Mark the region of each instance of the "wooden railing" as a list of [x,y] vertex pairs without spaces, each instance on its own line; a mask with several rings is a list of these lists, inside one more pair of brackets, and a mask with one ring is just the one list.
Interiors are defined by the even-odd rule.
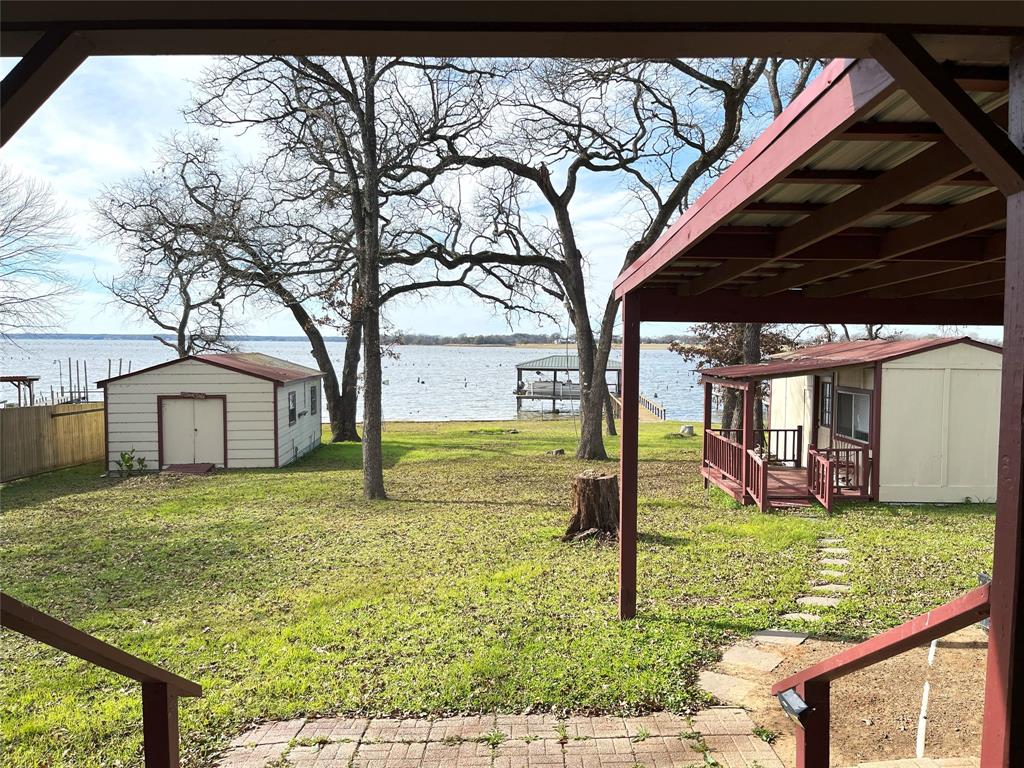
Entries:
[[638,397],[640,406],[652,414],[657,418],[661,420],[666,420],[667,416],[666,408],[656,400],[640,393]]
[[200,697],[203,691],[198,684],[144,661],[33,608],[5,594],[0,592],[0,625],[121,675],[141,683],[145,767],[150,768],[176,768],[179,764],[178,697]]
[[772,695],[795,694],[807,708],[799,717],[800,724],[796,729],[796,768],[829,768],[830,684],[835,680],[971,625],[988,616],[990,609],[990,584],[985,584],[944,605],[816,664],[773,685]]
[[707,465],[717,468],[724,474],[737,481],[741,481],[743,466],[743,450],[741,445],[713,431],[709,430],[704,432],[704,460]]
[[761,512],[765,512],[770,506],[768,495],[768,468],[765,460],[753,450],[748,450],[746,456],[746,469],[747,485],[746,490],[751,496]]
[[849,498],[865,498],[869,496],[871,462],[867,446],[851,442],[843,441],[842,445],[829,448],[809,448],[808,453],[808,487],[810,491],[827,510],[831,511],[831,503],[838,494]]
[[[753,443],[751,447],[759,450],[761,455],[771,463],[780,463],[789,464],[795,467],[800,466],[803,454],[803,428],[801,424],[795,428],[787,429],[753,429]],[[737,443],[742,444],[742,429],[716,429],[717,433]]]

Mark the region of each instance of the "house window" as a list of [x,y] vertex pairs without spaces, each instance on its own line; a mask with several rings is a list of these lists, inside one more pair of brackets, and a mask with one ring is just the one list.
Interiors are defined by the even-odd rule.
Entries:
[[297,419],[297,398],[295,390],[288,393],[288,413],[289,425],[295,424]]
[[833,398],[833,385],[832,381],[820,381],[819,408],[818,420],[821,427],[832,427]]
[[835,430],[837,435],[864,442],[869,441],[869,432],[871,405],[871,395],[866,393],[839,391],[836,397],[836,409]]
[[318,411],[318,406],[319,398],[316,384],[310,387],[310,413],[315,415]]

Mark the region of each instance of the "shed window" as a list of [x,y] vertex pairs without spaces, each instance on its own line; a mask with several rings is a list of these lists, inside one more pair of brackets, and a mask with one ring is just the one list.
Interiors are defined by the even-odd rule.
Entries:
[[819,410],[818,418],[820,427],[832,427],[833,398],[833,383],[829,380],[820,381]]
[[297,398],[295,390],[288,393],[288,413],[289,425],[295,424],[297,419]]
[[839,391],[836,398],[836,419],[835,430],[838,435],[862,442],[867,442],[869,438],[869,432],[871,405],[871,394],[865,393]]
[[316,385],[312,385],[310,388],[310,413],[315,415],[318,411],[319,396],[318,395],[318,389]]

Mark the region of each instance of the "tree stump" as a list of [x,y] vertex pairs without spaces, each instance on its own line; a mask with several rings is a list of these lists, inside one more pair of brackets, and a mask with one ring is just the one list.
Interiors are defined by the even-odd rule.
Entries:
[[563,541],[579,538],[583,534],[593,532],[597,534],[617,534],[618,523],[619,490],[617,474],[605,474],[597,470],[586,470],[574,478],[572,485],[572,515],[567,530],[563,537]]

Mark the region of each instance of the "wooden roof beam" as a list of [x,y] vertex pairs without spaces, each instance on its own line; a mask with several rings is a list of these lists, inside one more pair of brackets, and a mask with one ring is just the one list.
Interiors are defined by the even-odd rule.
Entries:
[[942,300],[955,299],[953,300],[980,299],[995,297],[1003,297],[1005,289],[1005,280],[998,280],[987,283],[982,283],[969,287],[961,287],[934,293],[928,295],[928,299]]
[[0,110],[4,116],[0,124],[0,146],[5,145],[19,129],[75,70],[89,56],[91,45],[79,35],[58,29],[44,34],[0,82]]
[[857,260],[833,261],[823,261],[804,264],[787,270],[774,277],[762,280],[755,284],[741,289],[741,295],[748,297],[767,296],[807,285],[823,278],[846,272],[860,267],[864,262]]
[[[842,170],[805,168],[795,170],[779,181],[783,183],[790,184],[813,184],[860,185],[881,175],[883,171],[867,169],[852,169]],[[947,180],[936,186],[992,186],[987,176],[978,171],[972,170],[960,175],[953,179]]]
[[991,227],[1004,221],[1006,217],[1006,200],[1000,192],[993,192],[969,202],[958,205],[944,212],[901,228],[888,230],[880,245],[878,261],[884,261],[917,250]]
[[938,125],[932,122],[920,121],[896,122],[872,121],[867,121],[851,125],[840,135],[835,139],[847,141],[896,141],[919,142],[935,142],[943,137],[943,131]]
[[877,298],[895,298],[921,296],[957,289],[967,288],[1003,280],[1005,273],[1005,261],[999,260],[959,270],[946,272],[898,286],[894,286],[874,291],[867,295]]
[[934,59],[913,35],[905,32],[893,32],[879,37],[872,49],[872,54],[889,72],[900,86],[940,125],[951,140],[955,142],[994,183],[1006,195],[1024,191],[1024,154],[1009,137],[956,82],[945,68]]
[[[742,211],[746,213],[783,214],[788,213],[813,213],[826,207],[827,203],[756,201],[747,205]],[[887,208],[879,213],[898,215],[909,214],[917,214],[928,215],[938,213],[947,209],[951,206],[947,204],[917,203],[900,203]]]

